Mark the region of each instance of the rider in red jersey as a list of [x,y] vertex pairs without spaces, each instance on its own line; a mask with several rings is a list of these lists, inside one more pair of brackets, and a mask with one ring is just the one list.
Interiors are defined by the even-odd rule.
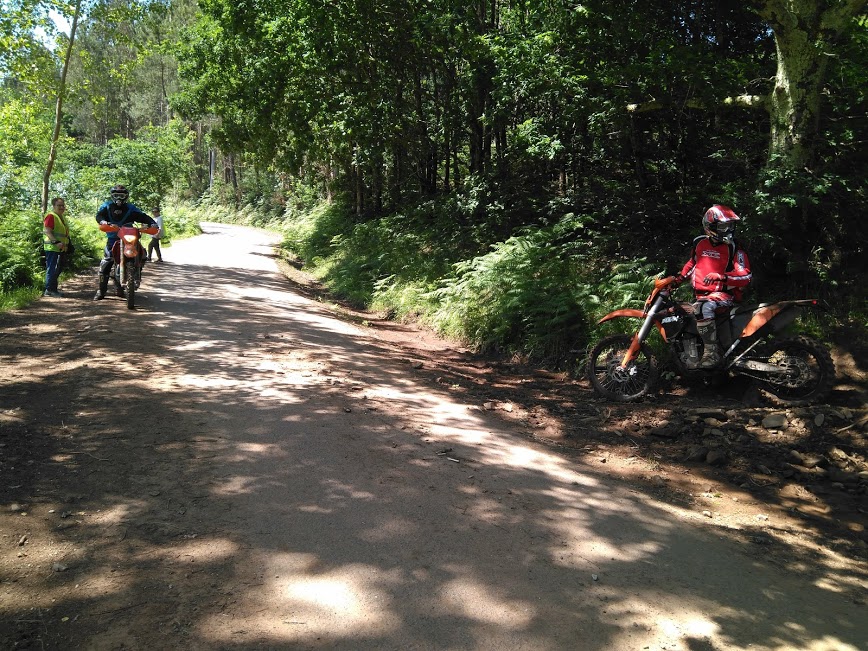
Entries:
[[704,343],[704,352],[699,364],[699,368],[712,368],[719,362],[720,358],[717,342],[717,331],[714,317],[716,309],[730,306],[742,299],[743,290],[750,284],[752,277],[748,255],[734,239],[735,226],[740,219],[732,209],[723,205],[715,204],[703,215],[702,222],[704,234],[694,239],[692,255],[678,275],[679,280],[690,278],[696,300],[694,307],[697,318],[697,326]]

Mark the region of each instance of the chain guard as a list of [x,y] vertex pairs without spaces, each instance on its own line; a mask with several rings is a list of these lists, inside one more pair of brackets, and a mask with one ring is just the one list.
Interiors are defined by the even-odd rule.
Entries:
[[[809,379],[810,369],[805,360],[799,357],[787,356],[783,361],[773,364],[781,369],[778,373],[751,372],[751,370],[738,368],[733,369],[740,375],[772,385],[795,389],[804,386]],[[770,364],[769,358],[749,358],[754,361],[762,361]],[[795,374],[790,371],[795,367],[799,367]]]

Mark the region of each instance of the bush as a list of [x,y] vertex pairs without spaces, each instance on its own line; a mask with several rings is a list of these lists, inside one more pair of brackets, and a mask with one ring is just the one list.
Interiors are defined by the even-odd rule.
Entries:
[[590,243],[567,236],[582,231],[589,219],[568,215],[552,228],[532,229],[493,246],[490,253],[456,264],[452,275],[444,279],[440,288],[434,292],[438,305],[431,317],[432,322],[442,333],[460,338],[481,349],[493,349],[524,353],[536,358],[564,359],[578,346],[585,346],[596,328],[595,321],[603,313],[643,299],[650,269],[643,262],[617,265],[609,269],[596,257],[594,248]]
[[42,241],[42,223],[39,217],[22,211],[13,213],[0,220],[0,291],[6,293],[18,288],[39,286],[43,275],[41,259]]

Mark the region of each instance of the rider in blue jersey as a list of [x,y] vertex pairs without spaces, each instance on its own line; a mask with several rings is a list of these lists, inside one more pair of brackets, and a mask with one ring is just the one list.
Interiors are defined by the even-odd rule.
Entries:
[[[123,185],[116,185],[110,191],[111,201],[107,201],[98,209],[95,219],[100,224],[111,224],[119,226],[125,226],[139,223],[156,226],[156,221],[133,204],[127,202],[129,191]],[[116,232],[107,232],[107,245],[104,250],[104,258],[99,265],[99,286],[93,300],[100,300],[104,298],[107,290],[109,276],[113,276],[117,296],[124,297],[125,293],[116,276],[112,274],[113,260],[111,252],[114,244],[119,238]]]

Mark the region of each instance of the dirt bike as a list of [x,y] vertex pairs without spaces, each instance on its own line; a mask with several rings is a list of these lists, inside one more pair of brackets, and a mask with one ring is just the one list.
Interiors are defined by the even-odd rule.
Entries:
[[712,369],[700,368],[699,363],[703,356],[703,340],[699,333],[693,304],[676,301],[673,294],[681,282],[674,276],[656,280],[643,309],[623,309],[614,311],[601,318],[599,324],[621,318],[642,319],[637,333],[612,335],[599,341],[589,355],[587,375],[596,394],[611,400],[624,402],[635,401],[655,390],[659,376],[658,363],[646,341],[655,326],[671,351],[676,371],[686,379],[712,379],[732,374],[747,377],[761,389],[789,405],[813,404],[826,396],[834,384],[835,370],[829,350],[821,343],[804,335],[784,336],[778,334],[805,310],[819,307],[818,300],[787,300],[774,303],[726,308],[716,318],[718,341],[722,355],[720,360]]
[[114,267],[112,271],[120,287],[124,289],[128,309],[134,309],[136,292],[140,285],[142,270],[146,253],[140,242],[141,234],[157,235],[159,228],[155,226],[141,228],[133,226],[119,226],[111,224],[100,224],[99,229],[104,232],[114,232],[118,234],[118,239],[112,246],[111,255],[114,262]]

